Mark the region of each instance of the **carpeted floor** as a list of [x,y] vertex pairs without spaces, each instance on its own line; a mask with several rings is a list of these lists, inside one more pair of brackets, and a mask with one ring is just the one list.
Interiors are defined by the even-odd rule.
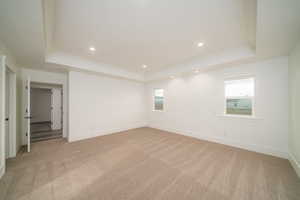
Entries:
[[243,150],[219,144],[208,142],[149,128],[142,128],[95,138],[72,143],[68,143],[62,139],[36,143],[32,144],[32,153],[21,153],[14,159],[8,160],[8,171],[0,181],[0,199],[8,200],[12,199],[65,200],[69,199],[76,200],[82,199],[89,200],[99,199],[112,200],[148,200],[152,199],[159,200],[198,200],[202,199],[213,200],[269,200],[300,199],[300,182],[288,161],[283,159]]

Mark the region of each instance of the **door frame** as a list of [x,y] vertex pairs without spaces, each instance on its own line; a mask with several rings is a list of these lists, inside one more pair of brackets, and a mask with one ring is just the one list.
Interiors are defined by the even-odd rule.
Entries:
[[5,164],[6,166],[5,160],[6,162],[5,155],[5,81],[5,75],[6,71],[5,69],[6,63],[5,65],[6,58],[4,55],[0,55],[0,81],[1,79],[0,88],[0,131],[0,178],[4,175],[5,171]]
[[[61,128],[63,136],[61,137],[66,138],[68,138],[67,131],[67,126],[66,128],[64,124],[65,122],[65,117],[64,112],[66,108],[64,103],[66,99],[64,98],[67,98],[63,95],[65,94],[64,91],[66,88],[66,87],[64,84],[60,83],[53,83],[45,81],[46,82],[39,81],[35,81],[31,79],[31,88],[37,88],[46,89],[50,89],[52,93],[53,91],[51,90],[55,89],[59,89],[61,93]],[[50,113],[51,115],[51,122],[53,122],[53,116],[52,109]],[[52,107],[53,95],[53,94],[51,94],[51,105]],[[24,139],[23,139],[24,141],[26,140]],[[52,129],[52,124],[51,127]]]
[[16,141],[16,86],[17,82],[16,73],[11,69],[7,66],[6,65],[6,69],[8,73],[8,77],[5,78],[8,79],[9,79],[9,102],[10,100],[9,109],[9,147],[8,158],[16,157],[17,152]]
[[[6,56],[4,55],[0,55],[0,76],[1,74],[0,81],[1,79],[0,95],[1,99],[0,100],[0,107],[1,105],[0,112],[0,128],[0,142],[1,140],[0,149],[0,178],[4,175],[5,171],[6,163],[6,159],[5,152],[6,148],[5,127],[5,119],[6,91],[6,79],[9,78],[10,84],[10,100],[11,100],[9,117],[12,119],[9,122],[9,133],[12,137],[9,141],[10,146],[9,149],[9,157],[15,157],[16,155],[16,100],[16,73],[13,69],[6,65]],[[7,68],[9,71],[9,77],[6,77],[6,72]]]
[[[62,87],[63,104],[62,117],[63,123],[62,121],[62,126],[63,138],[65,138],[69,141],[68,126],[68,95],[67,90],[68,88],[67,81],[60,80],[53,77],[52,76],[46,77],[46,72],[43,72],[44,74],[39,75],[40,72],[26,72],[26,69],[24,73],[23,71],[21,77],[23,86],[21,87],[25,87],[25,82],[24,80],[29,76],[30,76],[32,85],[37,84],[45,85],[46,88],[50,88],[48,87],[53,85]],[[27,139],[25,135],[23,129],[24,131],[25,124],[23,120],[22,121],[22,131],[21,142],[22,146],[27,144]],[[23,90],[22,95],[22,100],[21,104],[22,108],[22,114],[26,108],[25,103],[25,95]]]

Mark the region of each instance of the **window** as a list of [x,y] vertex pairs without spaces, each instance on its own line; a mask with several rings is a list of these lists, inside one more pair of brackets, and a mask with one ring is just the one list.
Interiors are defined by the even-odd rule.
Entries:
[[248,79],[233,80],[229,80],[225,81],[225,114],[232,115],[241,115],[252,116],[253,114],[254,89],[254,78],[246,78]]
[[164,90],[162,89],[154,89],[154,110],[157,111],[162,111],[164,108]]

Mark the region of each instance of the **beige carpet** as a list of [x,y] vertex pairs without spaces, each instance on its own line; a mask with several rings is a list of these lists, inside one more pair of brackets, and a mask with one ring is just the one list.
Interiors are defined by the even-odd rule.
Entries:
[[81,199],[92,200],[96,199],[115,200],[146,200],[150,199],[161,200],[198,200],[202,199],[217,200],[249,200],[300,199],[300,182],[292,168],[287,160],[200,140],[148,128],[141,128],[115,134],[67,144],[64,140],[55,140],[33,144],[31,153],[20,153],[16,159],[9,160],[7,172],[0,182],[0,199],[8,200],[13,199],[63,200],[68,199],[77,200]]

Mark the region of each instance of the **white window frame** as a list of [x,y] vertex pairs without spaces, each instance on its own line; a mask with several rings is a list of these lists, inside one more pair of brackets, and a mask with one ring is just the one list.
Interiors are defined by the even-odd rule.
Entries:
[[[165,90],[162,88],[154,88],[153,91],[152,99],[153,103],[153,111],[158,112],[164,112],[165,108]],[[161,110],[156,110],[155,107],[155,91],[158,90],[163,90],[163,109]]]
[[[242,76],[238,77],[235,77],[227,79],[225,79],[223,83],[224,85],[224,116],[236,117],[247,118],[254,118],[255,116],[256,111],[255,107],[256,89],[256,80],[255,76]],[[251,97],[239,96],[241,97],[237,96],[231,97],[233,96],[226,97],[226,81],[242,80],[245,79],[251,79],[251,78],[253,79],[254,87],[253,96]],[[252,103],[252,111],[251,115],[233,114],[227,114],[227,99],[235,99],[233,98],[246,99],[251,99]]]

